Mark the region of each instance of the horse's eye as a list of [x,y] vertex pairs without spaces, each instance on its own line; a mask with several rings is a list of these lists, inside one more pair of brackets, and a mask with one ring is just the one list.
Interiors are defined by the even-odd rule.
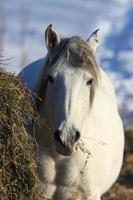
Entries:
[[54,82],[54,78],[53,77],[49,75],[48,77],[48,81],[52,83]]
[[89,85],[91,85],[93,81],[93,78],[89,79],[91,80],[88,80],[86,84]]

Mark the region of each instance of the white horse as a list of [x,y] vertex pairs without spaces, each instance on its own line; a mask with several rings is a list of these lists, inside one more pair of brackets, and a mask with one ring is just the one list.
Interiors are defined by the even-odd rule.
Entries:
[[[44,195],[44,199],[59,200],[100,200],[102,195],[110,188],[117,178],[119,174],[123,159],[124,137],[122,122],[118,113],[115,95],[113,87],[109,79],[104,71],[98,67],[95,58],[95,52],[99,42],[96,30],[86,42],[78,36],[68,38],[61,38],[53,29],[51,24],[46,30],[45,35],[45,40],[48,51],[46,58],[31,64],[22,71],[20,75],[25,81],[29,82],[32,88],[42,100],[36,98],[36,106],[41,116],[46,120],[47,126],[36,127],[36,137],[39,147],[39,175],[41,182],[41,187]],[[35,78],[35,83],[33,86],[32,82]]]

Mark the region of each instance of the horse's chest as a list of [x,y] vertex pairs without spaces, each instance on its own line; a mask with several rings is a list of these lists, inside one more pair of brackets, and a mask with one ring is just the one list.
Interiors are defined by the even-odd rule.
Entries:
[[60,185],[71,185],[75,186],[79,185],[80,179],[81,179],[81,175],[79,167],[75,161],[76,160],[72,160],[64,159],[65,160],[60,160],[62,161],[57,162],[56,167],[56,175],[55,182]]
[[54,196],[54,199],[60,200],[61,199],[66,200],[64,199],[70,197],[70,199],[77,200],[82,200],[85,193],[82,187],[82,180],[83,176],[79,166],[75,161],[74,159],[70,160],[66,158],[66,159],[57,160],[56,162],[49,160],[45,166],[44,165],[41,173],[42,177],[43,175],[42,180],[46,180],[42,182],[43,189],[46,196],[50,197]]

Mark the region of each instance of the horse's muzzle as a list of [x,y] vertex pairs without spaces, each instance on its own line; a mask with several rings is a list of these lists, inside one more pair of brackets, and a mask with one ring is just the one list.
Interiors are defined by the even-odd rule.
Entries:
[[74,130],[73,129],[72,134],[69,134],[69,137],[63,138],[62,135],[63,135],[62,131],[61,131],[58,130],[54,132],[54,134],[55,146],[58,153],[63,155],[66,156],[71,156],[75,151],[76,144],[80,137],[80,133],[78,131]]

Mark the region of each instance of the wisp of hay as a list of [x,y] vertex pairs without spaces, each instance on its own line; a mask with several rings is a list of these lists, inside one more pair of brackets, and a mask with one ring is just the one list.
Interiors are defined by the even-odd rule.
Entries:
[[33,120],[37,122],[38,118],[37,113],[31,100],[31,94],[24,86],[18,78],[4,70],[0,69],[0,200],[38,200],[42,199],[41,194],[39,190],[39,179],[36,172],[37,170],[37,162],[34,151],[35,146],[35,142],[33,138],[27,133],[25,126],[26,123],[31,123]]

